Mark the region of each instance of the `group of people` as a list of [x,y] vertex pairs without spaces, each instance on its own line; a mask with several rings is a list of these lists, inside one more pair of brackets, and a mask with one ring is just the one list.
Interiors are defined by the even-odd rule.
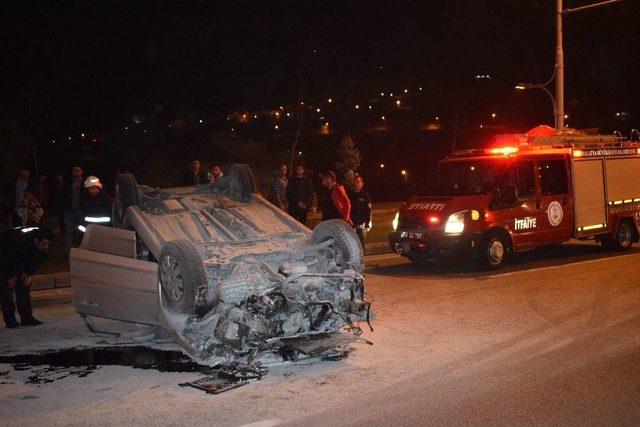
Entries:
[[199,160],[193,160],[189,165],[188,170],[185,172],[182,183],[184,185],[196,185],[210,183],[208,184],[213,184],[224,175],[221,166],[217,164],[213,164],[209,171],[205,174],[201,169],[201,165]]
[[[10,228],[0,234],[0,300],[5,326],[10,329],[19,326],[36,326],[42,324],[32,314],[30,294],[31,278],[48,254],[50,245],[54,238],[53,232],[43,224],[43,218],[50,202],[49,189],[46,183],[46,177],[32,180],[30,168],[23,167],[7,189],[5,199],[9,212]],[[113,203],[112,199],[104,190],[101,180],[95,176],[85,177],[81,166],[73,166],[68,180],[56,179],[57,185],[55,189],[55,206],[64,245],[64,258],[68,257],[74,237],[84,232],[86,224],[97,223],[110,226]],[[16,308],[20,318],[19,324],[16,318]]]
[[[364,188],[364,180],[362,176],[356,176],[348,190],[344,185],[340,184],[335,173],[329,170],[323,173],[321,181],[324,190],[322,206],[322,220],[341,219],[353,227],[364,248],[366,241],[366,235],[371,226],[372,200],[370,195]],[[296,165],[294,173],[289,177],[287,165],[281,164],[276,175],[272,180],[271,201],[301,223],[306,224],[308,213],[313,201],[313,187],[311,179],[307,176],[303,165]]]

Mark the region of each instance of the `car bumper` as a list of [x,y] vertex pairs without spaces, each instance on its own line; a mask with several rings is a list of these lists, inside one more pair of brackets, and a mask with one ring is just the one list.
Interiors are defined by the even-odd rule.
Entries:
[[412,256],[426,258],[461,258],[476,257],[478,253],[478,247],[482,238],[482,233],[466,234],[451,236],[442,234],[426,233],[420,230],[399,230],[392,232],[389,236],[389,243],[392,250],[400,255],[408,257]]

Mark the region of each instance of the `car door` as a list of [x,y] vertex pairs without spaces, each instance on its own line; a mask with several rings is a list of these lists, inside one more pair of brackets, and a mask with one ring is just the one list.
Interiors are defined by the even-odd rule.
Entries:
[[70,251],[70,274],[74,307],[78,313],[143,324],[158,325],[158,294],[157,263],[136,259],[136,235],[133,231],[94,225],[88,225],[81,246]]
[[558,156],[541,159],[537,161],[536,169],[540,185],[540,197],[539,202],[543,213],[539,226],[543,231],[541,244],[559,242],[568,240],[572,237],[574,219],[573,198],[569,189],[568,161],[567,156]]
[[536,178],[534,160],[516,160],[506,171],[500,186],[501,201],[497,206],[497,214],[506,228],[512,231],[515,251],[527,249],[534,246],[539,238],[541,231],[539,226],[541,211],[538,201],[538,189]]

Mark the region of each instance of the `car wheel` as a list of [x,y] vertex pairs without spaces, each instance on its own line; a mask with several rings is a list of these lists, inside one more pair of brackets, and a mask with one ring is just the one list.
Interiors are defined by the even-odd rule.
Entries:
[[627,250],[632,247],[633,241],[634,233],[633,229],[631,225],[628,221],[622,221],[618,227],[618,231],[616,235],[614,243],[615,249],[623,251]]
[[244,201],[250,200],[252,194],[256,193],[256,187],[255,178],[250,167],[246,164],[235,164],[230,167],[228,173],[229,177],[236,181],[231,183],[231,193],[230,197]]
[[186,240],[176,240],[167,243],[162,249],[158,265],[159,282],[163,298],[169,308],[177,313],[202,315],[206,309],[206,297],[208,286],[206,272],[200,255],[193,244]]
[[504,264],[507,253],[507,244],[503,236],[498,233],[490,233],[485,238],[480,249],[481,250],[480,257],[483,262],[489,269],[496,270],[501,268]]
[[113,211],[113,224],[118,227],[122,226],[127,208],[131,206],[137,206],[139,203],[139,198],[137,180],[133,174],[124,173],[117,176],[115,182],[115,197]]
[[314,229],[310,241],[314,244],[322,243],[330,239],[334,240],[335,258],[336,264],[342,268],[350,268],[360,272],[364,272],[364,255],[362,245],[353,228],[344,221],[340,219],[334,219],[320,222]]

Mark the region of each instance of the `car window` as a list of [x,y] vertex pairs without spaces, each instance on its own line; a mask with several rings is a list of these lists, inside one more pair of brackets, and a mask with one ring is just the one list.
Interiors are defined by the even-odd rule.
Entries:
[[568,193],[568,186],[565,162],[563,159],[554,159],[552,160],[543,160],[538,163],[541,187],[541,191],[543,195],[564,194]]
[[529,161],[524,161],[522,162],[518,162],[516,166],[516,183],[518,192],[518,196],[522,198],[531,196],[535,195],[535,181],[534,166],[533,162]]

